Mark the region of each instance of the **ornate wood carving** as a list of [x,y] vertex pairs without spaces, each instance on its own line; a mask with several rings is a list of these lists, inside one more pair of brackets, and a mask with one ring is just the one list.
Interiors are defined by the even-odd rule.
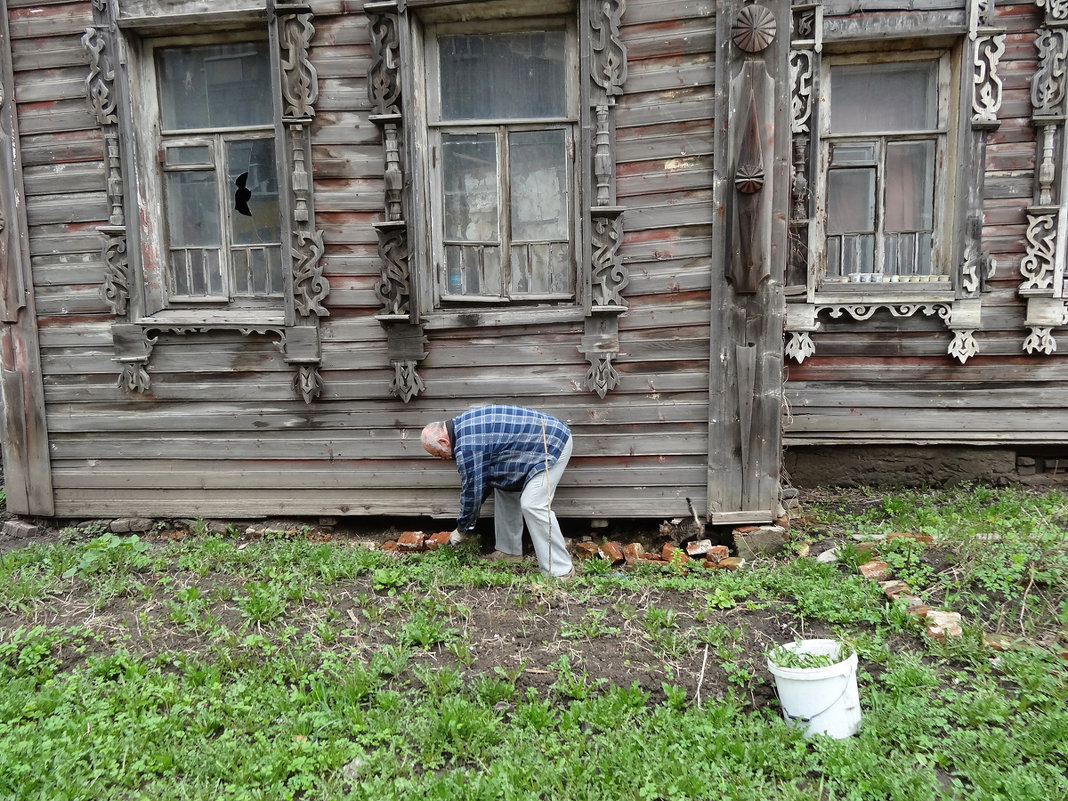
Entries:
[[329,311],[324,307],[322,302],[329,293],[330,285],[322,273],[321,258],[324,252],[323,235],[321,231],[310,232],[298,229],[294,234],[295,242],[292,252],[294,260],[293,272],[294,290],[294,301],[297,312],[302,316],[329,316]]
[[400,158],[399,127],[396,123],[387,122],[383,125],[385,153],[385,167],[384,176],[386,200],[386,214],[387,220],[398,221],[403,219],[402,206],[402,194],[404,179]]
[[1061,28],[1046,28],[1040,31],[1036,43],[1039,53],[1039,66],[1032,79],[1031,96],[1036,116],[1054,116],[1062,112],[1065,93],[1065,63],[1068,58],[1068,30]]
[[742,8],[738,13],[732,28],[732,40],[738,48],[748,53],[757,53],[767,48],[775,39],[777,25],[773,13],[762,5],[750,5]]
[[281,64],[282,68],[281,85],[283,98],[285,102],[284,115],[288,117],[309,118],[315,115],[314,105],[318,97],[317,73],[309,58],[310,45],[314,32],[311,13],[285,15],[280,18],[279,42],[282,51]]
[[620,30],[622,16],[626,8],[626,0],[596,0],[591,5],[590,27],[591,31],[592,77],[594,81],[611,101],[622,94],[622,87],[627,77],[627,56]]
[[368,75],[368,90],[369,98],[376,114],[381,115],[399,115],[401,91],[398,70],[400,61],[397,17],[393,14],[379,13],[372,10],[369,3],[365,8],[369,16],[372,51],[372,62]]
[[311,403],[311,401],[320,397],[324,389],[324,383],[317,364],[303,364],[298,366],[294,380],[294,390],[300,394],[306,403]]
[[815,353],[815,346],[808,331],[787,331],[786,342],[784,351],[787,358],[791,358],[799,364],[803,363],[804,360]]
[[612,360],[616,354],[612,352],[601,353],[589,355],[590,366],[587,371],[585,378],[587,387],[601,398],[605,397],[609,391],[613,390],[619,383],[619,375],[612,363]]
[[1026,234],[1027,243],[1026,252],[1021,262],[1020,269],[1024,280],[1021,286],[1021,290],[1052,290],[1055,266],[1057,230],[1055,209],[1045,213],[1028,215],[1028,228]]
[[117,122],[114,88],[115,72],[111,62],[109,37],[103,29],[90,27],[86,29],[81,39],[87,53],[89,64],[89,73],[86,79],[87,103],[99,126],[111,125]]
[[593,237],[592,274],[593,302],[595,306],[611,306],[621,307],[626,304],[621,295],[622,291],[629,283],[629,276],[623,264],[619,249],[623,236],[621,207],[599,207],[594,210],[592,233]]
[[771,196],[763,191],[766,179],[766,140],[774,136],[774,116],[769,111],[767,102],[773,90],[762,59],[746,61],[739,76],[732,82],[731,91],[732,103],[739,109],[745,109],[735,138],[733,163],[734,185],[731,258],[727,275],[736,292],[750,294],[757,292],[761,283],[770,276],[769,251]]
[[408,254],[407,228],[402,220],[388,223],[380,223],[375,225],[379,240],[378,254],[381,260],[381,277],[375,288],[376,293],[383,306],[383,313],[387,315],[401,315],[408,316],[411,310],[411,292]]
[[1040,8],[1045,9],[1049,20],[1055,22],[1061,22],[1068,21],[1068,0],[1036,0],[1036,5]]
[[997,116],[1001,106],[1003,85],[998,72],[999,60],[1005,49],[1005,33],[974,35],[973,70],[972,121],[973,126],[996,126],[998,122]]
[[105,277],[101,292],[103,300],[109,307],[114,315],[119,316],[125,315],[129,298],[129,265],[125,228],[116,228],[105,233],[105,241],[103,249],[103,256],[105,267]]
[[425,386],[417,371],[417,361],[413,360],[393,361],[394,376],[390,384],[390,393],[401,399],[404,403],[408,403],[412,398],[420,394],[425,390]]

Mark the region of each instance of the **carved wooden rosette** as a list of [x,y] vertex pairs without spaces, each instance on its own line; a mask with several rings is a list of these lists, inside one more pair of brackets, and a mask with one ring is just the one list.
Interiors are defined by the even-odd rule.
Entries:
[[372,63],[368,75],[368,96],[373,112],[370,118],[382,133],[384,160],[384,220],[375,224],[380,262],[380,277],[374,288],[383,309],[376,316],[386,331],[388,356],[393,372],[389,387],[391,394],[405,403],[424,392],[425,386],[417,371],[420,362],[426,358],[427,341],[414,298],[414,288],[409,263],[409,233],[402,202],[405,174],[402,150],[404,131],[401,105],[400,52],[400,7],[396,0],[365,3],[372,46]]
[[1065,202],[1064,187],[1065,176],[1061,174],[1066,132],[1065,119],[1068,112],[1068,0],[1036,0],[1036,5],[1046,12],[1036,40],[1039,64],[1031,83],[1032,121],[1036,129],[1037,143],[1034,202],[1027,210],[1026,250],[1019,266],[1023,280],[1018,291],[1028,301],[1024,325],[1030,330],[1021,347],[1026,353],[1052,355],[1057,348],[1053,330],[1068,325],[1068,273],[1055,255],[1067,234],[1059,207]]
[[619,354],[618,316],[627,310],[623,293],[630,280],[620,252],[623,236],[623,208],[616,205],[614,133],[614,106],[622,93],[627,74],[627,51],[620,32],[621,19],[626,7],[625,0],[600,0],[589,4],[590,54],[590,99],[594,124],[590,156],[593,174],[593,205],[589,208],[587,223],[591,238],[590,304],[580,349],[590,364],[585,376],[586,387],[603,399],[619,383],[619,375],[612,363]]

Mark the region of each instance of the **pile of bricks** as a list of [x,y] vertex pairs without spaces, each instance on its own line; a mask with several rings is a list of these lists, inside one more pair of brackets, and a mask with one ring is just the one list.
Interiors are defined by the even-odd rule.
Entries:
[[673,565],[680,567],[700,566],[707,569],[721,569],[736,570],[744,564],[744,560],[730,556],[728,548],[722,545],[713,545],[709,539],[690,541],[682,548],[666,542],[660,549],[646,551],[643,545],[637,541],[623,545],[616,541],[607,541],[601,544],[589,540],[576,543],[575,552],[580,559],[602,558],[612,566],[631,566],[641,563],[653,563]]
[[451,531],[440,531],[428,535],[421,531],[405,531],[395,540],[387,541],[381,546],[381,550],[405,553],[414,552],[434,551],[448,543]]
[[[957,638],[963,636],[960,613],[929,608],[906,582],[890,578],[891,569],[888,563],[878,559],[878,541],[864,541],[856,547],[857,552],[870,558],[858,566],[858,571],[865,577],[878,582],[887,598],[893,601],[900,600],[905,601],[908,614],[915,617],[925,624],[927,635],[935,639]],[[922,543],[926,546],[933,544],[933,538],[926,534],[898,532],[886,535],[885,539],[907,538]]]

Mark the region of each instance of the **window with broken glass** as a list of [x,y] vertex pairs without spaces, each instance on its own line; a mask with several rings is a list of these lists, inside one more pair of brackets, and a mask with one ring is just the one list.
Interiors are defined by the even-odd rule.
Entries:
[[208,304],[281,307],[283,295],[282,220],[276,164],[276,141],[272,67],[267,39],[205,43],[177,40],[152,42],[145,64],[151,66],[144,98],[156,105],[161,212],[162,260],[165,265],[166,305]]
[[427,31],[426,69],[429,99],[427,129],[430,163],[431,236],[436,305],[565,302],[575,299],[577,210],[574,160],[577,119],[577,58],[573,23],[538,19],[472,28],[470,24],[440,24]]
[[[819,281],[821,292],[850,291],[856,283],[871,291],[904,290],[915,284],[948,291],[952,281],[945,239],[947,203],[937,201],[945,195],[949,104],[948,99],[949,63],[947,54],[921,53],[877,61],[857,56],[824,59],[821,147],[823,213],[816,222],[823,226]],[[871,288],[872,284],[895,285],[884,290]]]

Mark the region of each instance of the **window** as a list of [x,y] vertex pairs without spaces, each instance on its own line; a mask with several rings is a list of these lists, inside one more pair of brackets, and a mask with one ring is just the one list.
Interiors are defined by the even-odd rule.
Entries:
[[153,60],[158,108],[167,291],[171,303],[228,303],[236,300],[282,298],[281,219],[275,161],[275,139],[270,58],[267,40],[232,43],[164,45],[154,47]]
[[843,284],[935,284],[947,288],[952,280],[944,240],[944,204],[935,201],[945,195],[948,117],[948,57],[939,54],[917,53],[893,60],[859,63],[855,57],[825,58],[825,113],[822,118],[821,153],[824,189],[822,289],[833,291]]
[[577,120],[575,29],[562,21],[526,20],[474,28],[470,25],[440,24],[428,30],[425,80],[430,88],[427,129],[430,158],[431,253],[433,262],[435,305],[567,302],[575,299],[576,266],[577,192],[574,161]]

